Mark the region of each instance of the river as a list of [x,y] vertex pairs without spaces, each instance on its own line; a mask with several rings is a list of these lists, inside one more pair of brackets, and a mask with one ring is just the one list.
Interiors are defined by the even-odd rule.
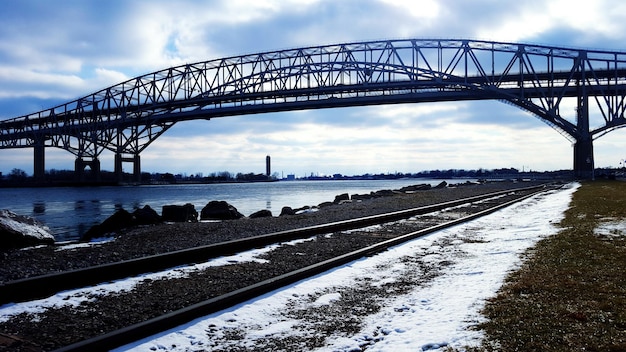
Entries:
[[[148,205],[160,214],[163,205],[175,204],[180,205],[188,203],[193,204],[198,212],[211,200],[223,200],[236,207],[239,212],[247,216],[259,210],[268,209],[276,216],[280,214],[282,207],[287,206],[294,208],[317,205],[327,201],[333,201],[335,196],[342,193],[355,194],[364,194],[383,189],[398,189],[405,186],[419,184],[427,184],[436,185],[443,180],[423,179],[398,179],[396,180],[339,180],[317,181],[285,181],[260,183],[199,184],[86,187],[18,188],[0,188],[0,209],[8,209],[18,214],[32,216],[50,228],[57,241],[77,240],[92,226],[101,222],[118,210],[122,208],[131,212],[135,209]],[[466,179],[458,179],[447,182],[460,183],[467,181]]]

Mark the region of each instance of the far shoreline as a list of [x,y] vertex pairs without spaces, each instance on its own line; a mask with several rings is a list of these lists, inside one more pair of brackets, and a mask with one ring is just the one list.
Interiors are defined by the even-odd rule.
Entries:
[[[410,179],[421,180],[425,179],[436,180],[474,179],[485,182],[542,180],[543,181],[570,181],[574,179],[570,172],[530,172],[514,174],[479,175],[463,175],[459,176],[439,175],[397,175],[393,174],[346,176],[336,177],[328,176],[314,176],[290,179],[286,178],[276,178],[249,180],[239,180],[235,179],[225,180],[196,180],[192,179],[178,180],[153,180],[141,182],[93,181],[35,181],[29,179],[25,181],[16,181],[0,180],[0,188],[41,188],[64,187],[116,187],[139,186],[151,186],[215,184],[235,184],[308,181],[339,181],[382,180]],[[610,176],[602,175],[598,178],[610,178]]]

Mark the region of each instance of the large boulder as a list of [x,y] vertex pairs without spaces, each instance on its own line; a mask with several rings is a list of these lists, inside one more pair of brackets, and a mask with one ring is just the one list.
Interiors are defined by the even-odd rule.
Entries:
[[350,199],[350,197],[348,193],[342,193],[344,194],[336,195],[334,200],[333,202],[334,204],[338,204],[343,202],[351,200]]
[[262,209],[250,215],[249,214],[249,218],[257,218],[268,217],[272,217],[273,215],[271,211],[267,209]]
[[378,190],[380,191],[371,192],[371,194],[375,197],[385,197],[392,196],[396,194],[393,190]]
[[230,220],[239,219],[245,216],[238,212],[236,208],[228,203],[224,201],[210,201],[201,211],[200,216],[201,220]]
[[419,191],[427,190],[431,188],[431,185],[429,184],[417,184],[419,185],[414,185],[403,187],[400,190],[401,192],[408,193]]
[[354,194],[350,196],[353,201],[365,200],[370,199],[374,197],[373,194]]
[[157,224],[162,222],[161,217],[153,208],[146,204],[143,208],[136,209],[133,212],[133,217],[138,225],[150,225]]
[[162,219],[160,215],[153,209],[148,205],[146,205],[142,208],[136,209],[132,214],[133,217],[137,225],[149,225],[161,223]]
[[442,182],[435,186],[434,188],[439,189],[446,188],[448,185],[446,181],[442,181]]
[[281,209],[281,212],[279,216],[286,216],[295,215],[296,213],[296,211],[290,207],[288,206],[286,206]]
[[162,221],[179,222],[198,222],[198,214],[193,204],[188,203],[184,205],[166,205],[162,207]]
[[145,225],[156,224],[162,222],[161,217],[150,206],[146,205],[144,208],[138,209],[131,213],[123,209],[118,210],[112,215],[100,224],[92,226],[81,238],[82,241],[88,241],[95,238],[100,238],[104,236],[121,230],[127,228],[140,225]]
[[8,210],[0,210],[0,249],[19,248],[35,245],[46,244],[54,244],[54,238],[47,227],[31,217],[18,215]]
[[120,209],[101,223],[93,226],[84,234],[80,237],[82,241],[89,241],[95,238],[99,238],[103,237],[108,234],[116,232],[124,228],[130,227],[134,225],[133,217],[131,213],[123,209]]

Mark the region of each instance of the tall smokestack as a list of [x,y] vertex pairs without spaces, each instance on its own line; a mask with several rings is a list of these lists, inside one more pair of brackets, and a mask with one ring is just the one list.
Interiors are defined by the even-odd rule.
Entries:
[[268,178],[271,174],[271,159],[269,155],[267,156],[266,157],[266,176],[268,176]]

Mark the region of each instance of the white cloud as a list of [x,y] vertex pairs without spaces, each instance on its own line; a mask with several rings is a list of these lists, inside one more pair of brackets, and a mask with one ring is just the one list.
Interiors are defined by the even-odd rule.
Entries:
[[108,69],[104,68],[96,68],[94,71],[95,75],[93,81],[97,86],[93,88],[95,92],[96,89],[114,85],[122,82],[127,80],[131,78],[122,72]]
[[[529,41],[561,46],[580,45],[581,37],[594,36],[607,36],[615,39],[622,38],[625,27],[624,16],[626,9],[626,5],[619,2],[601,0],[575,4],[568,0],[540,1],[531,0],[512,4],[508,1],[505,5],[510,6],[509,11],[502,11],[490,22],[476,22],[478,29],[477,34],[478,38],[499,41],[520,42]],[[562,37],[558,42],[546,41],[545,34],[550,34],[551,31],[576,32],[577,36]],[[490,12],[489,5],[495,6],[495,3],[486,2],[483,8],[486,13]]]
[[410,0],[380,0],[382,3],[396,7],[402,11],[406,11],[413,17],[419,19],[432,19],[437,18],[440,12],[441,3],[431,0],[425,0],[417,2]]
[[368,113],[389,118],[399,118],[409,116],[417,117],[422,116],[430,116],[434,114],[443,114],[441,113],[450,114],[457,113],[466,104],[460,103],[442,103],[438,104],[428,103],[422,104],[407,104],[392,106],[382,106],[372,107]]
[[65,99],[69,101],[126,80],[129,78],[124,73],[112,70],[101,68],[94,69],[92,77],[82,77],[77,74],[69,74],[50,72],[42,72],[29,70],[25,70],[19,67],[0,67],[0,98],[36,97],[42,99]]
[[[294,0],[262,0],[161,1],[115,1],[111,3],[71,2],[64,5],[33,1],[29,2],[7,1],[0,5],[0,37],[0,106],[7,106],[15,99],[29,109],[54,101],[69,101],[142,74],[180,64],[236,55],[300,46],[404,37],[465,37],[503,41],[536,41],[561,46],[589,44],[622,48],[626,17],[626,5],[610,1],[597,1],[574,6],[567,0],[510,2],[483,0],[469,2],[457,0],[444,1],[370,0],[366,1]],[[445,103],[413,104],[274,114],[219,119],[204,123],[197,121],[179,123],[156,141],[141,155],[144,171],[209,172],[224,170],[247,172],[263,169],[265,155],[269,154],[287,172],[355,173],[393,171],[413,172],[431,168],[519,167],[525,164],[537,169],[571,168],[571,146],[563,137],[526,112],[498,103],[449,102]],[[597,144],[596,152],[604,164],[619,159],[621,138],[608,138],[613,132]],[[0,171],[9,172],[16,160],[0,152]],[[570,121],[574,121],[574,104],[565,101],[560,110]],[[592,122],[603,123],[596,112]],[[108,161],[103,163],[103,169],[113,169]],[[69,156],[66,168],[73,168],[69,152]],[[571,33],[585,33],[582,38]],[[56,161],[50,152],[51,165]],[[103,160],[113,159],[108,153]]]
[[554,24],[549,14],[542,11],[537,11],[533,9],[526,9],[519,12],[512,11],[510,14],[503,15],[499,22],[491,26],[482,26],[477,33],[479,38],[496,41],[513,42],[520,41],[537,36],[538,34],[551,29]]
[[0,67],[0,94],[0,98],[12,98],[26,96],[34,97],[43,99],[56,98],[65,98],[69,99],[83,88],[83,79],[77,75],[73,74],[62,74],[50,72],[41,72],[24,69],[17,67]]
[[604,34],[614,35],[619,33],[620,28],[623,28],[623,24],[618,21],[614,21],[608,20],[616,14],[623,14],[626,9],[624,3],[613,1],[592,1],[586,2],[580,6],[573,6],[572,2],[567,0],[557,0],[545,3],[546,9],[546,14],[553,26],[566,26],[580,30],[598,32]]

